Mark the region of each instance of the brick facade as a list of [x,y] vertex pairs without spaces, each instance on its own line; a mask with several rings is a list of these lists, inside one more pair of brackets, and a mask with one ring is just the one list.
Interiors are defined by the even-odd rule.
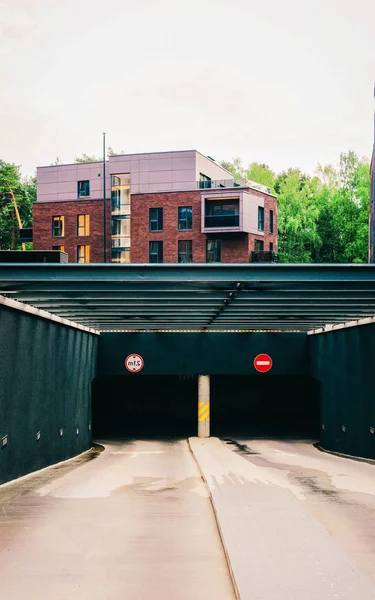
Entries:
[[[209,238],[221,240],[221,263],[248,263],[256,239],[264,241],[264,250],[269,250],[270,241],[274,244],[274,251],[277,252],[277,204],[275,198],[252,189],[252,194],[264,199],[265,217],[265,226],[264,235],[241,233],[215,233],[211,234],[201,233],[201,192],[198,190],[175,192],[132,194],[131,199],[131,263],[149,263],[149,241],[156,240],[163,241],[163,257],[165,263],[178,263],[178,240],[192,240],[193,252],[193,263],[206,263],[206,242]],[[33,226],[34,250],[48,250],[55,246],[63,245],[68,255],[69,262],[77,262],[77,245],[90,245],[90,262],[103,263],[103,200],[77,200],[71,201],[36,202],[33,208]],[[192,206],[193,212],[192,230],[178,231],[178,208],[182,206]],[[149,209],[153,207],[163,208],[163,232],[149,232]],[[90,214],[90,236],[77,237],[77,218],[79,214]],[[64,237],[52,237],[52,216],[65,216],[65,228]],[[107,261],[111,262],[111,215],[110,200],[107,200]],[[274,234],[269,233],[270,209],[274,211]]]
[[[90,245],[90,262],[100,263],[104,261],[103,234],[103,200],[78,200],[76,201],[48,202],[38,202],[33,205],[33,244],[35,250],[50,250],[54,246],[64,246],[69,262],[77,262],[77,245]],[[77,218],[79,214],[90,214],[90,236],[77,236]],[[65,216],[64,237],[52,237],[52,216]],[[107,260],[110,261],[110,201],[107,199]]]
[[[255,239],[264,240],[264,250],[269,250],[269,242],[274,243],[274,252],[277,252],[277,203],[274,197],[265,195],[252,189],[251,193],[264,199],[265,215],[265,227],[264,236],[244,233],[223,233],[211,234],[201,233],[201,191],[170,192],[132,195],[131,202],[131,237],[132,241],[131,260],[135,263],[147,263],[149,259],[149,241],[156,240],[163,241],[164,262],[171,263],[178,261],[178,240],[192,240],[193,250],[193,263],[206,262],[206,240],[210,238],[215,239],[221,239],[221,262],[226,263],[249,262],[250,254],[254,249]],[[182,206],[193,206],[193,229],[189,231],[178,231],[178,208]],[[163,208],[163,232],[149,232],[149,208],[159,208]],[[274,210],[274,234],[269,234],[269,210]]]

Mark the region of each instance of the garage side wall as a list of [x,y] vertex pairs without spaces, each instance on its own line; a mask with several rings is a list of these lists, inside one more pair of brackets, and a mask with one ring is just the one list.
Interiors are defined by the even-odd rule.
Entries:
[[91,383],[97,373],[98,336],[6,307],[0,307],[0,484],[31,472],[74,456],[88,449],[91,444]]
[[331,451],[368,458],[375,458],[375,374],[375,325],[370,324],[309,336],[308,340],[311,370],[311,375],[321,382],[321,442],[323,447]]

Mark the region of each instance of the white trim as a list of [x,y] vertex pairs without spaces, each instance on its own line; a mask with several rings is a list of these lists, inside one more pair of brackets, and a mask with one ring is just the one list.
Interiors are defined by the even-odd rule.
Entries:
[[307,335],[314,335],[328,332],[338,330],[359,326],[364,325],[375,323],[375,316],[371,317],[367,317],[353,321],[349,321],[345,323],[332,325],[325,325],[324,327],[312,330],[307,331]]
[[0,305],[3,305],[9,308],[17,310],[31,314],[35,316],[55,322],[73,328],[97,335],[101,335],[99,331],[85,326],[64,318],[55,315],[46,311],[18,301],[8,298],[4,296],[0,295]]

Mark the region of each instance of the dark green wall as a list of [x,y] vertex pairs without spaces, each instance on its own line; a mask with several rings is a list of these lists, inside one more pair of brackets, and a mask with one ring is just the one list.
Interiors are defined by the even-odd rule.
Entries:
[[[97,369],[97,353],[99,337],[88,333],[9,308],[0,307],[0,484],[7,481],[73,456],[89,448],[91,443],[91,382],[95,378]],[[1,438],[8,434],[8,445],[1,449]],[[41,432],[41,439],[36,442],[36,433]],[[61,427],[65,430],[62,438],[59,434]],[[77,436],[76,427],[80,430]]]
[[371,324],[329,332],[308,337],[311,371],[312,376],[321,381],[321,442],[323,447],[332,451],[369,458],[375,458],[375,435],[370,433],[370,428],[375,426],[375,325]]
[[[99,375],[124,375],[139,377],[143,375],[195,375],[199,374],[234,375],[257,374],[252,363],[258,353],[269,353],[273,360],[272,374],[289,374],[304,375],[309,374],[306,334],[269,333],[106,333],[100,335],[99,362]],[[140,373],[128,373],[124,365],[125,358],[132,353],[140,354],[144,360],[144,367]]]

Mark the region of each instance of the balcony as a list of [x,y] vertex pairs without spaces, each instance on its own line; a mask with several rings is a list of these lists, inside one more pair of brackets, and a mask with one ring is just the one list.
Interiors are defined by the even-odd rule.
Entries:
[[247,183],[247,179],[233,179],[229,180],[209,180],[197,181],[197,189],[212,189],[229,188],[246,187]]
[[112,237],[112,248],[115,249],[126,249],[130,248],[130,239],[127,235],[127,237]]
[[239,215],[227,215],[215,215],[205,216],[205,229],[212,228],[239,227]]
[[252,251],[251,254],[251,258],[250,262],[255,263],[275,263],[279,262],[279,259],[278,254],[272,251]]

